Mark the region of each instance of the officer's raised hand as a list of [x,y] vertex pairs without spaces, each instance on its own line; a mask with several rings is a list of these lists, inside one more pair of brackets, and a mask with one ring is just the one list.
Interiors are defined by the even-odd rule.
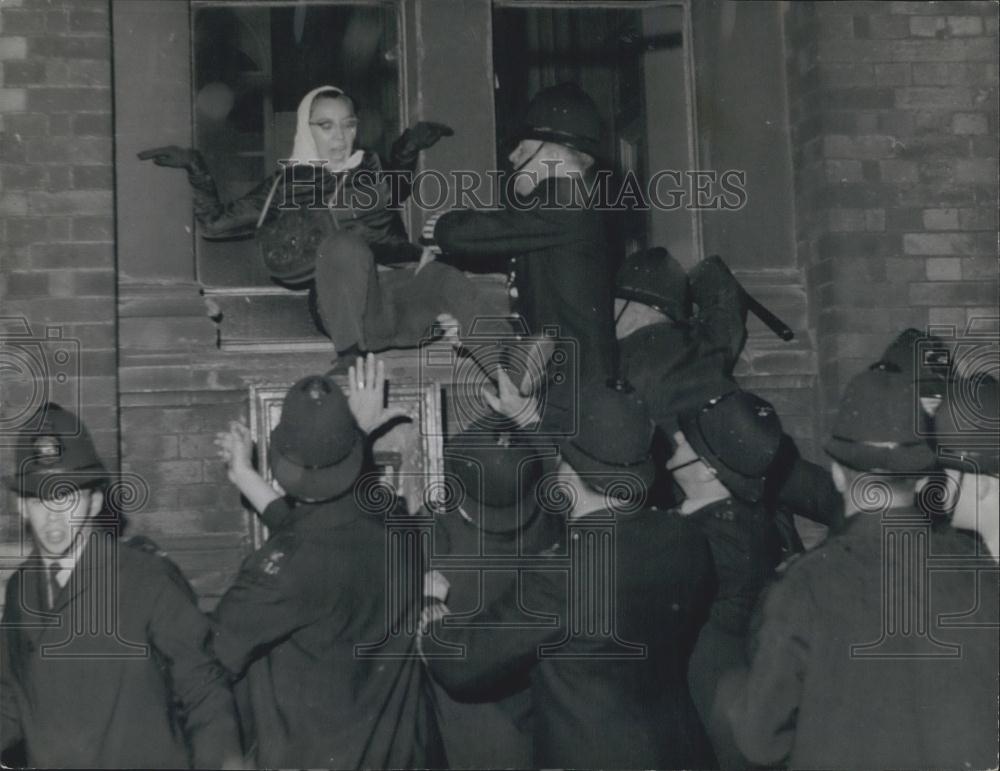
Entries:
[[450,588],[450,584],[444,575],[435,569],[424,573],[424,587],[423,591],[425,604],[420,616],[419,629],[421,635],[425,635],[432,624],[450,613],[446,603],[447,598]]
[[499,414],[509,418],[521,427],[525,427],[540,422],[540,418],[534,396],[526,396],[515,386],[507,373],[499,364],[497,370],[497,384],[495,393],[488,388],[484,388],[482,392],[483,398],[492,409]]
[[241,422],[231,420],[228,431],[218,433],[214,441],[218,449],[219,458],[227,465],[227,477],[258,512],[264,512],[270,503],[280,497],[278,493],[256,470],[253,465],[253,442],[249,429]]
[[231,420],[228,431],[217,433],[214,443],[219,449],[218,454],[220,459],[226,463],[229,479],[235,484],[245,473],[254,471],[252,462],[253,444],[249,428],[240,422]]
[[376,359],[375,355],[370,353],[364,358],[358,357],[356,363],[349,368],[348,375],[349,383],[348,404],[360,429],[366,433],[371,433],[392,420],[399,418],[413,419],[404,407],[385,407],[385,373],[384,362]]

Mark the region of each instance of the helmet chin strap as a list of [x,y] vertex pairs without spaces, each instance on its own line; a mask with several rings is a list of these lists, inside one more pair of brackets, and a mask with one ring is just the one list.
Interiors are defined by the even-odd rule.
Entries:
[[546,143],[544,140],[538,147],[529,157],[516,167],[513,169],[513,173],[518,173],[524,168],[533,160],[537,157]]
[[617,315],[615,319],[615,324],[617,325],[623,315],[630,305],[631,303],[631,299],[627,299],[623,305],[620,312]]

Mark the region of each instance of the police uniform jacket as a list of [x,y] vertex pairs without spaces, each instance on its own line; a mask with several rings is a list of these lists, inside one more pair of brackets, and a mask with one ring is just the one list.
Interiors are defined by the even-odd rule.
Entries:
[[[236,579],[215,610],[217,651],[221,662],[233,673],[246,673],[257,744],[257,763],[265,767],[398,768],[437,765],[439,740],[427,697],[425,675],[415,648],[415,615],[420,608],[406,599],[412,595],[419,604],[422,564],[409,562],[395,567],[415,571],[419,581],[414,595],[411,576],[387,569],[387,536],[383,518],[361,513],[350,492],[335,501],[318,504],[293,503],[291,512],[273,511],[291,505],[281,498],[269,506],[267,521],[283,524],[260,550],[248,557]],[[405,582],[392,591],[386,585],[388,573]],[[388,600],[390,594],[401,599],[394,605]]]
[[587,207],[581,200],[581,194],[571,178],[549,178],[541,183],[523,203],[489,211],[460,210],[446,213],[436,222],[433,238],[445,253],[474,258],[511,257],[511,307],[524,321],[530,334],[543,335],[546,326],[556,327],[560,338],[575,341],[579,371],[583,380],[606,379],[614,375],[617,352],[613,312],[613,275],[605,226],[601,214]]
[[690,520],[701,530],[710,544],[716,580],[716,590],[710,613],[710,621],[728,634],[745,635],[755,605],[761,592],[772,577],[781,559],[780,539],[769,514],[762,506],[750,504],[730,497],[707,505],[689,515]]
[[235,709],[225,673],[212,655],[210,622],[197,608],[195,595],[177,568],[146,539],[119,540],[94,536],[80,556],[67,585],[57,592],[52,610],[48,609],[47,573],[40,556],[31,556],[8,581],[3,619],[2,656],[2,741],[5,748],[23,738],[28,766],[92,768],[218,768],[225,761],[239,760],[241,753]]
[[[546,570],[526,572],[519,593],[512,589],[488,607],[481,621],[500,624],[533,611],[546,623],[522,624],[499,635],[485,626],[449,626],[447,617],[433,625],[434,634],[444,642],[465,646],[462,658],[429,658],[433,674],[451,693],[476,694],[523,668],[528,668],[534,705],[534,765],[545,767],[592,767],[655,768],[705,767],[711,756],[686,686],[686,663],[709,592],[710,561],[707,544],[695,528],[672,513],[649,510],[611,520],[606,512],[596,512],[569,523],[569,560]],[[613,558],[598,565],[584,565],[579,560],[595,541],[606,543],[610,532],[614,537]],[[573,603],[569,592],[590,593],[608,576],[613,576],[614,598],[610,608],[596,596]],[[597,615],[585,619],[569,615],[598,605]]]
[[[547,549],[557,550],[565,535],[565,519],[538,511],[521,532],[495,533],[482,530],[455,511],[439,516],[434,527],[434,561],[449,582],[447,605],[454,621],[473,625],[480,622],[482,614],[493,603],[518,584],[524,568],[538,563],[539,553]],[[454,699],[442,689],[438,693],[438,704],[442,715],[441,726],[449,766],[455,768],[519,768],[531,764],[533,711],[528,667],[509,672],[504,678],[473,694],[461,694],[461,700]],[[499,636],[511,634],[514,630],[493,628],[492,633]]]
[[[929,526],[895,529],[884,514],[855,514],[843,532],[794,562],[766,595],[750,670],[725,681],[721,690],[741,749],[751,761],[800,768],[996,768],[998,752],[998,581],[996,564],[977,556],[972,540],[951,530],[931,533]],[[929,561],[912,560],[911,546],[928,549]],[[888,515],[897,520],[915,512],[893,508]],[[908,624],[899,614],[906,610]]]

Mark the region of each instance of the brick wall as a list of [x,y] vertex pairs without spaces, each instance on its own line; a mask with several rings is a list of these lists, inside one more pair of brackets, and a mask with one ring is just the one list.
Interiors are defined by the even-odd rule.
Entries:
[[834,408],[845,381],[878,356],[894,335],[904,327],[950,324],[963,328],[972,316],[997,316],[997,213],[998,199],[997,4],[993,2],[833,2],[790,4],[786,24],[799,257],[807,272],[812,313],[816,324],[824,412]]
[[[50,381],[52,396],[74,408],[80,407],[104,460],[113,468],[117,465],[118,445],[114,227],[112,149],[112,113],[109,12],[107,0],[0,0],[0,237],[4,248],[0,256],[0,298],[7,331],[24,319],[34,337],[46,337],[46,326],[79,345],[79,375],[66,384]],[[28,398],[26,378],[15,376],[5,377],[3,401],[7,414],[18,411]],[[53,346],[46,344],[45,356],[53,355]],[[68,362],[69,371],[75,371],[76,362]]]
[[123,472],[138,475],[148,488],[149,497],[141,509],[129,515],[129,533],[141,533],[153,539],[183,570],[206,607],[211,607],[231,581],[243,556],[252,548],[250,520],[242,505],[240,495],[228,481],[224,465],[218,459],[214,439],[216,432],[227,429],[230,420],[247,420],[247,387],[231,390],[193,389],[189,391],[123,393],[121,409]]

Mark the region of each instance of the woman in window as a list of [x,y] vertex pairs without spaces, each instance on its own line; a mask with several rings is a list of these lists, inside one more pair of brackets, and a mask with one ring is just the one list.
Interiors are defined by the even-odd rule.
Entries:
[[378,271],[376,265],[417,261],[423,250],[409,241],[397,208],[409,190],[405,173],[414,169],[418,153],[453,132],[442,124],[420,123],[404,132],[392,147],[392,172],[384,172],[378,154],[354,147],[359,124],[352,99],[335,86],[322,86],[307,93],[298,106],[295,139],[290,157],[279,162],[280,170],[242,197],[224,204],[199,151],[171,146],[142,151],[138,156],[162,166],[186,169],[194,192],[194,212],[204,237],[218,239],[255,233],[258,251],[274,280],[289,287],[309,286],[310,310],[318,327],[331,337],[339,353],[415,347],[427,334],[437,315],[448,312],[467,329],[482,306],[476,286],[461,272],[447,265],[429,263],[418,272],[410,269]]

